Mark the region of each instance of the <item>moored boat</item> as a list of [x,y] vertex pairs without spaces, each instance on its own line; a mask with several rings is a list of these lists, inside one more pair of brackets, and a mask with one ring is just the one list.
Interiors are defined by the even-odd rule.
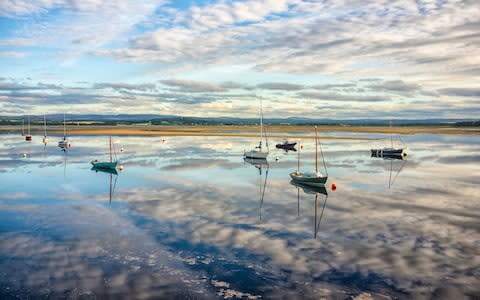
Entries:
[[319,172],[318,167],[318,140],[317,127],[315,127],[315,143],[316,147],[315,158],[315,172],[300,172],[300,150],[298,153],[298,163],[296,171],[290,173],[291,179],[298,183],[313,186],[320,187],[325,185],[328,179],[328,174],[325,162],[323,155],[323,150],[322,153],[322,157],[325,170],[326,174],[324,175]]
[[116,170],[116,168],[118,163],[117,159],[113,160],[113,156],[115,155],[113,151],[112,139],[110,136],[109,141],[109,161],[103,161],[95,160],[91,161],[92,167],[96,169],[101,169]]
[[[257,146],[253,149],[249,151],[244,151],[244,158],[255,159],[265,159],[267,158],[269,153],[268,142],[265,130],[263,124],[263,116],[262,103],[260,98],[260,140],[258,146]],[[262,140],[264,136],[265,140],[266,151],[263,150],[262,145]]]

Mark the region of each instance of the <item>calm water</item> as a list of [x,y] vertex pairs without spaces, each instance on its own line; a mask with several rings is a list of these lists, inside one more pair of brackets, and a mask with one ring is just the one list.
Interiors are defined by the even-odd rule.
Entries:
[[[457,299],[480,297],[480,139],[476,136],[430,135],[403,136],[411,154],[406,161],[387,161],[369,156],[372,141],[352,140],[324,140],[323,144],[329,177],[328,195],[300,189],[290,183],[288,173],[296,169],[297,153],[272,150],[269,165],[253,165],[243,161],[242,153],[256,141],[250,138],[200,137],[168,137],[164,143],[161,138],[114,137],[117,150],[124,146],[125,151],[117,156],[126,169],[117,176],[90,170],[89,160],[107,158],[107,137],[73,137],[73,147],[66,154],[56,147],[57,137],[50,137],[50,144],[44,147],[38,135],[31,144],[14,135],[0,135],[0,299],[53,298],[86,299],[113,298],[202,298],[206,299],[240,297],[252,299],[279,298],[289,299],[369,297]],[[304,141],[305,149],[302,153],[302,169],[313,170],[313,141]],[[337,190],[332,192],[331,183],[336,183]]]

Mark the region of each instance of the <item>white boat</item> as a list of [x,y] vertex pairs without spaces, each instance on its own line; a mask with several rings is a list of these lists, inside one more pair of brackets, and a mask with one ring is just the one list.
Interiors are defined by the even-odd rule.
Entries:
[[64,135],[62,139],[58,142],[58,146],[64,150],[71,147],[71,143],[70,142],[67,138],[66,133],[66,125],[65,112],[64,115]]
[[323,151],[321,149],[323,162],[325,170],[325,175],[321,174],[318,170],[318,144],[319,146],[318,139],[317,128],[315,125],[315,150],[316,148],[315,157],[315,172],[300,172],[300,151],[298,151],[298,157],[297,170],[291,173],[290,174],[291,179],[298,183],[311,186],[321,187],[325,185],[328,178],[328,173],[323,155]]
[[103,161],[95,160],[91,161],[92,167],[93,165],[92,169],[100,169],[115,170],[116,173],[116,167],[118,162],[115,157],[115,160],[113,160],[113,156],[115,156],[114,149],[113,151],[112,139],[110,135],[109,142],[109,161]]
[[[244,154],[244,158],[255,159],[265,159],[268,157],[269,151],[268,142],[265,130],[263,124],[263,115],[262,102],[260,98],[260,136],[259,134],[260,140],[258,146],[257,146],[253,149],[249,151],[245,151]],[[265,140],[266,151],[263,151],[262,144],[262,140],[264,136]]]
[[46,116],[44,113],[44,134],[43,141],[44,145],[47,145],[48,141],[47,132],[46,120]]

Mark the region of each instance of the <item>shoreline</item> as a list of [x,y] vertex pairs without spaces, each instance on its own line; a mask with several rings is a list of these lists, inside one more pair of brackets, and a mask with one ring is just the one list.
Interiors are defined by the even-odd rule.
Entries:
[[[253,137],[258,136],[258,126],[248,125],[215,125],[207,126],[203,125],[193,126],[169,126],[159,125],[141,126],[121,125],[117,126],[99,125],[69,125],[67,131],[69,136],[88,135],[142,136],[214,136]],[[359,139],[368,140],[376,138],[354,137],[339,137],[322,135],[322,132],[332,132],[385,134],[408,135],[425,133],[432,134],[476,135],[480,134],[480,128],[474,127],[457,127],[439,126],[429,127],[425,126],[397,127],[351,126],[326,125],[324,126],[318,126],[319,134],[322,139]],[[314,126],[294,125],[266,125],[266,129],[268,137],[287,138],[314,138]],[[21,135],[22,130],[22,126],[0,126],[0,134],[17,134]],[[63,135],[63,126],[51,126],[47,128],[47,134],[59,135]],[[31,126],[31,133],[36,135],[40,134],[43,136],[43,126]]]

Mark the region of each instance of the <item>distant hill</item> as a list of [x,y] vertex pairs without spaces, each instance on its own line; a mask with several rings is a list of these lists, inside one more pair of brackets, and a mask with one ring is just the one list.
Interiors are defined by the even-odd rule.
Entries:
[[[259,120],[255,118],[215,117],[198,117],[150,114],[124,114],[112,115],[90,114],[68,114],[66,117],[68,123],[78,123],[81,125],[89,124],[106,125],[133,125],[137,124],[166,125],[248,125],[258,124]],[[441,125],[458,126],[472,126],[476,127],[480,126],[480,120],[476,119],[418,119],[414,120],[410,119],[397,119],[393,120],[385,119],[319,119],[296,117],[290,117],[286,118],[270,118],[264,119],[264,123],[272,125],[329,125],[352,126],[387,126],[391,120],[394,126],[413,126],[417,125],[428,126],[437,126]],[[27,120],[26,116],[0,116],[0,125],[17,125],[22,124],[22,120]],[[63,114],[51,114],[47,116],[47,120],[50,125],[63,124]],[[43,123],[43,115],[30,115],[31,124],[36,124]]]

